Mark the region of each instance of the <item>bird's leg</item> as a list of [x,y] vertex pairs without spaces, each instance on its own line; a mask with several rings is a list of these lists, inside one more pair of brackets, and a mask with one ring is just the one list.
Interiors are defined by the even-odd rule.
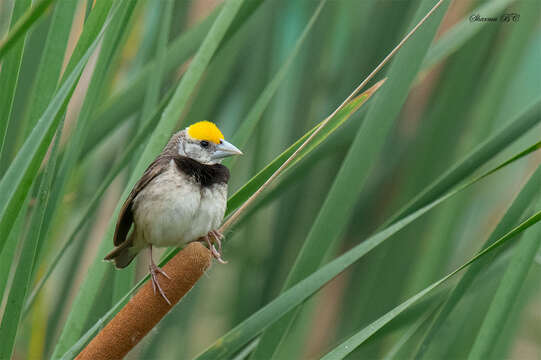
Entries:
[[149,246],[150,252],[150,261],[149,270],[151,278],[152,286],[153,286],[154,294],[156,294],[156,289],[159,289],[158,290],[161,295],[170,306],[172,304],[171,303],[165,294],[158,281],[157,277],[158,273],[162,274],[164,276],[169,279],[171,278],[159,267],[155,264],[152,255],[152,245]]
[[[208,234],[203,237],[209,247],[214,258],[219,262],[223,264],[224,264],[228,263],[222,259],[221,254],[221,244],[220,237],[224,237],[221,234],[215,231],[210,231]],[[218,245],[219,250],[215,249],[214,243],[215,241]],[[212,238],[214,240],[211,240],[211,236]]]

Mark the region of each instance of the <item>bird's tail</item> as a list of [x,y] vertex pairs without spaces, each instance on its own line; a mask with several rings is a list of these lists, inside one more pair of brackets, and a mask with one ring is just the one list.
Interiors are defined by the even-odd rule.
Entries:
[[124,268],[128,266],[136,256],[141,249],[135,246],[134,245],[133,236],[133,232],[130,237],[119,246],[112,250],[103,260],[109,261],[113,261],[117,269]]

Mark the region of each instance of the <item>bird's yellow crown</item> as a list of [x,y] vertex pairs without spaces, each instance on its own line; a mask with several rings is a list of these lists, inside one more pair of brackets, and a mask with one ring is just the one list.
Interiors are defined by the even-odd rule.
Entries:
[[187,132],[189,136],[195,139],[200,140],[204,140],[212,142],[218,145],[224,137],[222,133],[214,123],[207,121],[201,121],[196,123],[195,123],[188,127]]

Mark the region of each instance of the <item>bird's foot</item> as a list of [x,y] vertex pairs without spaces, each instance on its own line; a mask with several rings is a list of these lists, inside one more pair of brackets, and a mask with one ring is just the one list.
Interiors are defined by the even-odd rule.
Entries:
[[213,230],[208,233],[215,239],[215,241],[218,246],[218,252],[221,253],[222,251],[222,246],[221,241],[224,237],[224,235],[218,231],[217,230]]
[[[223,264],[227,264],[227,261],[223,260],[221,255],[222,247],[221,240],[224,236],[219,232],[215,230],[211,230],[204,238],[208,245],[214,258],[219,262]],[[217,250],[213,243],[217,243],[218,248]],[[211,236],[212,238],[214,240],[211,240]]]
[[157,278],[158,274],[161,274],[168,279],[170,279],[170,278],[161,268],[157,266],[156,266],[153,261],[149,266],[149,270],[151,278],[152,286],[153,286],[154,294],[156,294],[156,290],[159,290],[158,291],[168,304],[171,305],[171,303],[165,294],[159,283]]

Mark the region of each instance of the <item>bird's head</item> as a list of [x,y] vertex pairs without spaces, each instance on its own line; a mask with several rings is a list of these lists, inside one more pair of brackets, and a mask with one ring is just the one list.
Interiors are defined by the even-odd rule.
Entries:
[[223,135],[214,123],[207,121],[201,121],[191,125],[179,133],[178,147],[177,150],[180,155],[186,156],[204,164],[214,164],[220,162],[223,158],[235,155],[241,155],[242,153],[238,148],[225,140]]

